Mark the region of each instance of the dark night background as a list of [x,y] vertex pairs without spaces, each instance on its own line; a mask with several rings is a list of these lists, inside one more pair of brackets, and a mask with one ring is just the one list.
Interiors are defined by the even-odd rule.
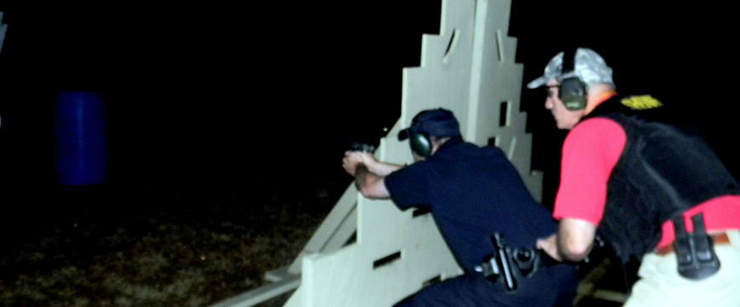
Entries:
[[[0,5],[8,31],[0,59],[0,145],[2,216],[5,227],[19,221],[14,214],[41,215],[78,209],[57,197],[67,189],[56,184],[54,169],[53,134],[54,98],[59,91],[86,90],[102,92],[107,103],[110,183],[99,189],[116,197],[134,200],[143,189],[175,186],[202,200],[229,188],[258,193],[260,186],[328,179],[345,180],[340,161],[348,136],[375,139],[400,116],[401,67],[418,66],[422,33],[439,33],[440,0],[432,1],[404,1],[400,4],[365,2],[275,2],[268,4],[130,4],[31,3],[26,1],[2,1]],[[737,178],[740,167],[735,146],[734,95],[736,64],[732,10],[715,3],[703,6],[651,5],[623,2],[570,1],[558,4],[514,1],[509,35],[518,38],[517,62],[524,64],[524,83],[542,74],[545,63],[558,51],[573,44],[595,48],[614,69],[617,88],[622,93],[650,93],[693,117],[711,145]],[[543,109],[543,92],[522,90],[522,110],[528,112],[528,130],[535,136],[533,166],[546,172],[545,205],[550,203],[557,184],[558,156],[564,132],[556,131],[549,112]]]

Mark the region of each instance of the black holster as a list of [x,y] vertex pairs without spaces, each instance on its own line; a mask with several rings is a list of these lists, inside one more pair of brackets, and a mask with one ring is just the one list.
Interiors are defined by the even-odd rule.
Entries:
[[531,278],[540,268],[559,263],[547,255],[544,251],[533,247],[529,248],[513,248],[506,246],[499,233],[495,233],[491,238],[494,249],[494,253],[482,263],[475,267],[475,271],[482,273],[484,277],[495,283],[502,281],[506,288],[508,293],[515,293],[518,285],[518,281],[524,278]]
[[694,228],[692,234],[686,231],[683,215],[679,215],[672,220],[674,225],[675,233],[675,239],[673,243],[673,247],[676,254],[678,268],[678,272],[682,277],[693,280],[701,280],[713,275],[720,269],[720,262],[714,251],[712,238],[707,234],[703,217],[703,213],[699,213],[691,217]]

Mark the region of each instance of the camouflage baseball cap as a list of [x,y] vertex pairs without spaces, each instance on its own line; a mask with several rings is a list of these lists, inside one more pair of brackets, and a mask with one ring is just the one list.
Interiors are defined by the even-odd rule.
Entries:
[[604,83],[614,85],[612,77],[612,69],[608,66],[600,55],[591,49],[585,48],[578,48],[576,52],[574,67],[574,71],[563,74],[562,69],[564,52],[561,52],[554,56],[546,66],[544,75],[528,83],[527,87],[531,89],[537,88],[547,83],[548,80],[553,79],[561,80],[569,77],[576,76],[587,85],[598,83]]

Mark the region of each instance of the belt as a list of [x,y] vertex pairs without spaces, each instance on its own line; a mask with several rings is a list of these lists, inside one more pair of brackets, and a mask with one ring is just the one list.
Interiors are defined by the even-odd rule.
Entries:
[[[726,233],[719,233],[721,234],[710,235],[714,244],[717,245],[721,245],[730,244],[729,238]],[[657,255],[664,256],[670,254],[674,252],[674,249],[672,244],[671,244],[657,250],[656,253]]]

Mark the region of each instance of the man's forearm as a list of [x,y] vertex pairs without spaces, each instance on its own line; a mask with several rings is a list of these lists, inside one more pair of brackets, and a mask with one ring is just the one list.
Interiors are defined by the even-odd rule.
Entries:
[[368,186],[368,180],[369,178],[372,174],[369,170],[366,165],[362,164],[358,164],[358,165],[355,170],[355,183],[357,187],[358,190],[362,191],[364,187]]
[[369,171],[379,176],[384,177],[397,170],[403,167],[402,165],[399,165],[381,162],[377,161],[379,162],[374,163],[367,168],[368,170]]
[[373,199],[384,199],[389,197],[389,194],[384,185],[383,176],[379,176],[369,171],[367,167],[363,164],[358,164],[355,170],[355,184],[357,188],[365,197]]

